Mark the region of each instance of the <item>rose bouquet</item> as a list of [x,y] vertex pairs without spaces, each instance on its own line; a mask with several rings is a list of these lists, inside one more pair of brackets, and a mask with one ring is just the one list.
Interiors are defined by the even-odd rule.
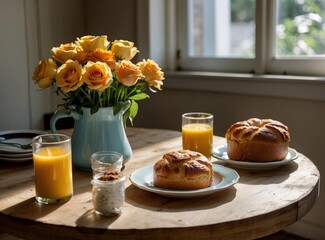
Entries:
[[128,118],[132,124],[138,110],[138,106],[137,101],[149,98],[147,91],[156,92],[156,89],[161,90],[164,78],[164,74],[159,66],[151,59],[144,60],[135,64],[130,61],[139,52],[133,42],[122,40],[117,40],[109,42],[106,35],[101,36],[84,36],[71,43],[62,44],[58,47],[52,48],[52,58],[46,59],[41,59],[34,71],[33,79],[38,86],[42,89],[53,86],[57,94],[63,96],[63,103],[59,105],[69,111],[74,110],[82,114],[82,107],[89,107],[92,114],[97,112],[99,108],[113,106],[114,113],[118,113],[122,107],[121,103],[128,102],[130,106],[124,116],[125,121]]

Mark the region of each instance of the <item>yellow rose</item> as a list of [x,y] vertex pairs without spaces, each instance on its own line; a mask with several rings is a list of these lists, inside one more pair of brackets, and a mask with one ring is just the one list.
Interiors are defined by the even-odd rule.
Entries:
[[141,72],[144,76],[145,81],[146,81],[151,85],[155,87],[160,90],[161,90],[161,85],[163,85],[162,79],[163,81],[164,79],[164,74],[161,70],[161,69],[153,60],[149,59],[147,60],[143,60],[143,61],[138,63],[137,65],[138,65],[141,71]]
[[52,59],[45,60],[44,58],[39,61],[38,65],[35,69],[33,74],[33,78],[32,78],[35,82],[41,88],[46,88],[50,86],[53,83],[57,69],[57,65],[55,63]]
[[73,91],[80,87],[83,83],[82,78],[82,66],[76,61],[71,60],[67,60],[65,63],[58,68],[56,78],[56,82],[57,86],[61,88],[64,92],[68,92]]
[[123,60],[121,62],[116,65],[115,69],[117,80],[126,86],[132,86],[136,84],[138,80],[144,77],[141,73],[141,72],[138,66],[134,64],[131,61]]
[[68,43],[66,44],[61,44],[60,47],[53,47],[52,50],[52,55],[55,60],[61,63],[65,63],[67,60],[72,59],[70,60],[75,60],[77,52],[80,47],[76,45],[73,43]]
[[134,43],[129,41],[123,40],[115,40],[112,44],[111,50],[113,51],[118,58],[125,60],[130,60],[139,52],[135,46],[134,48]]
[[77,38],[76,44],[82,47],[83,50],[87,52],[90,52],[97,48],[103,49],[107,49],[109,43],[106,35],[98,36],[91,36],[87,35],[89,36],[84,36],[81,38]]
[[113,70],[115,69],[116,59],[115,61],[115,56],[113,52],[108,50],[100,49],[97,48],[89,54],[88,59],[89,60],[94,62],[101,61],[107,63],[111,70]]
[[89,61],[84,67],[83,72],[83,80],[87,85],[89,89],[91,89],[101,91],[105,90],[106,88],[110,86],[113,81],[112,74],[112,73],[109,67],[106,63],[102,62],[93,62]]

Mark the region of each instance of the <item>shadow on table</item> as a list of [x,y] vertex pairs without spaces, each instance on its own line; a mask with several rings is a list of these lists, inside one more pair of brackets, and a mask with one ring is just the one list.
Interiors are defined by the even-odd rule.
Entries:
[[233,200],[235,198],[237,189],[233,186],[223,191],[214,193],[208,196],[187,199],[173,198],[166,197],[153,193],[140,189],[133,185],[130,185],[125,191],[127,203],[134,206],[154,211],[177,212],[193,211],[198,210],[215,208]]
[[81,216],[80,216],[76,222],[78,232],[85,234],[94,234],[98,235],[103,234],[107,231],[108,226],[110,225],[120,217],[120,215],[108,217],[101,216],[95,213],[94,209],[91,209],[87,211]]
[[14,205],[2,211],[2,212],[11,216],[13,212],[15,216],[19,217],[20,215],[28,219],[35,220],[43,217],[63,206],[65,203],[62,204],[44,205],[37,202],[34,197],[32,197]]
[[298,168],[298,164],[294,162],[289,163],[291,164],[284,165],[280,167],[275,169],[265,170],[248,170],[244,169],[234,168],[240,176],[239,183],[248,184],[258,185],[279,184],[285,181],[289,178],[290,174],[294,173]]

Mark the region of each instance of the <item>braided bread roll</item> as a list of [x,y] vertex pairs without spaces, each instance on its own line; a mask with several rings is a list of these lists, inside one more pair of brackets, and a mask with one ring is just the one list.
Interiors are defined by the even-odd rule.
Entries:
[[228,129],[226,133],[228,157],[232,160],[256,162],[261,162],[280,161],[285,159],[288,153],[290,138],[288,127],[281,123],[281,122],[270,119],[264,119],[252,118],[245,121],[241,121],[234,124]]
[[213,183],[214,175],[212,165],[206,157],[200,153],[188,150],[181,150],[173,152],[167,153],[159,160],[155,163],[153,171],[153,180],[154,186],[167,189],[184,190],[191,190],[205,188],[209,187]]

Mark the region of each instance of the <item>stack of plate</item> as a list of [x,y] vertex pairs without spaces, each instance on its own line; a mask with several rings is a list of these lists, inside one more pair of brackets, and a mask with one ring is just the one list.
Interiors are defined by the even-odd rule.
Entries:
[[47,133],[43,131],[33,130],[12,130],[10,131],[6,131],[0,132],[0,160],[4,161],[17,162],[29,161],[32,160],[32,149],[24,149],[14,146],[5,144],[1,144],[1,142],[17,143],[22,144],[31,144],[34,137],[41,134],[45,134]]

